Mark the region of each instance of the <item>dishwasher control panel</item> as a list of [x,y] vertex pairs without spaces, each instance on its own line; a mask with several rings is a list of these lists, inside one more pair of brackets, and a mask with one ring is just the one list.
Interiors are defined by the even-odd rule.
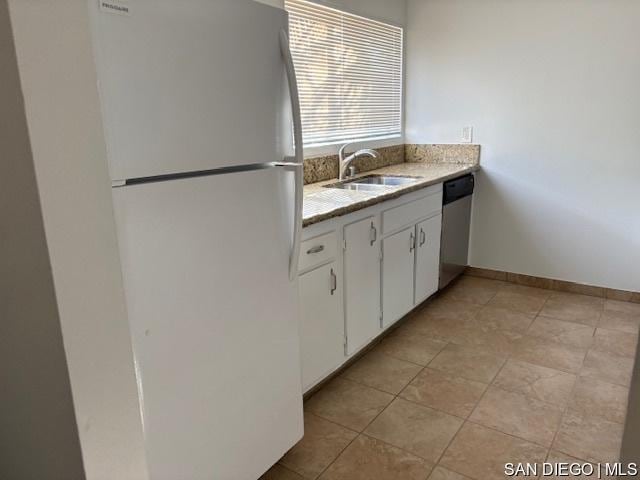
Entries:
[[475,181],[473,174],[470,174],[445,182],[443,188],[443,205],[446,205],[464,197],[472,195],[474,191]]

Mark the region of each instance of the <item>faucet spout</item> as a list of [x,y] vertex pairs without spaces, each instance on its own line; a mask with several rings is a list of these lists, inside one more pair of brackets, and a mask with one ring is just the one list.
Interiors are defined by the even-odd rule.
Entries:
[[345,144],[340,148],[339,153],[339,180],[345,179],[347,170],[353,161],[357,158],[363,156],[369,156],[373,158],[379,158],[380,154],[376,150],[370,149],[362,149],[355,152],[345,158],[345,151],[349,144]]

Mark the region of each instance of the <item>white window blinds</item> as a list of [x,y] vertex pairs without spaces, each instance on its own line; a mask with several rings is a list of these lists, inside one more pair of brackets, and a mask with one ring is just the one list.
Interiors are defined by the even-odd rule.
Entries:
[[305,146],[310,146],[399,135],[402,128],[402,96],[403,32],[402,28],[361,17],[303,0],[285,0],[285,6],[289,14],[290,42],[299,85],[304,141]]

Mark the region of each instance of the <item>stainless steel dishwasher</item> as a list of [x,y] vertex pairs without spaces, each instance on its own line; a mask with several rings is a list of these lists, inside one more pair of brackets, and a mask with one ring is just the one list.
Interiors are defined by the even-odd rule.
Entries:
[[442,289],[458,276],[463,273],[468,263],[469,238],[472,202],[475,180],[474,175],[470,174],[445,182],[443,188],[443,210],[439,288]]

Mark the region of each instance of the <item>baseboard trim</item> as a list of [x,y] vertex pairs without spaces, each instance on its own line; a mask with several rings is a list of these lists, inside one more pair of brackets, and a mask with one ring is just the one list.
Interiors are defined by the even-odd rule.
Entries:
[[628,291],[593,286],[573,282],[563,281],[496,270],[474,267],[468,267],[465,273],[467,275],[510,282],[515,284],[579,294],[634,303],[640,303],[640,292]]

